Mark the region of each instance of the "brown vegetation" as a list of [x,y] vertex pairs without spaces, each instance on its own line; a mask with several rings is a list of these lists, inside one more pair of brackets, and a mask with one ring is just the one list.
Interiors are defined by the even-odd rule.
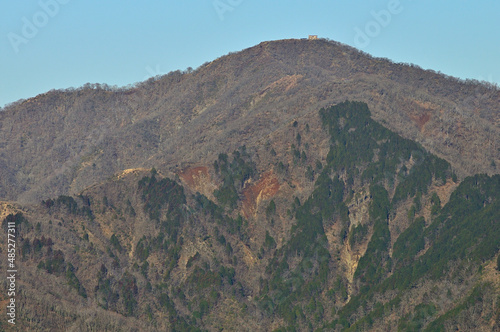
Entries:
[[114,89],[99,84],[61,91],[51,91],[28,100],[15,103],[0,111],[0,199],[36,202],[53,194],[78,193],[90,184],[99,182],[123,169],[154,166],[174,170],[180,160],[191,163],[210,164],[219,153],[231,151],[244,144],[250,146],[290,122],[324,106],[350,99],[366,102],[372,111],[374,118],[405,137],[418,141],[430,151],[449,161],[461,177],[481,172],[491,174],[498,173],[500,125],[500,93],[496,88],[473,81],[462,81],[410,65],[396,64],[384,59],[377,59],[344,45],[326,40],[284,40],[262,43],[254,47],[217,59],[189,73],[173,72],[126,89]]

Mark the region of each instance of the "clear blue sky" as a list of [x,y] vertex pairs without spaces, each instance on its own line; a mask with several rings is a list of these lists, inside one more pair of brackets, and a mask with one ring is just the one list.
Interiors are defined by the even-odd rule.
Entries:
[[41,0],[37,1],[3,1],[0,5],[0,107],[21,98],[28,98],[54,88],[78,87],[86,83],[104,83],[121,86],[141,81],[148,77],[178,69],[195,68],[220,56],[252,46],[267,40],[305,37],[309,34],[315,34],[357,47],[375,56],[386,57],[398,62],[409,62],[453,76],[477,79],[500,83],[500,0],[363,0],[294,0],[288,1],[266,0],[147,0]]

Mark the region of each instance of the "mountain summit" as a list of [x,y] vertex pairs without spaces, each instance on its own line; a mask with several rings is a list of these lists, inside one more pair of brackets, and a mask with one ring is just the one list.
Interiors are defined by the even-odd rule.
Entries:
[[495,165],[499,163],[500,90],[472,81],[462,81],[410,65],[393,63],[388,60],[375,58],[342,44],[321,40],[286,40],[266,42],[242,51],[219,58],[191,72],[175,72],[140,83],[131,88],[111,89],[101,84],[88,84],[81,88],[50,92],[6,107],[0,114],[0,197],[9,200],[32,203],[54,194],[77,194],[90,184],[99,182],[124,169],[153,166],[173,170],[180,167],[179,163],[206,163],[222,152],[229,152],[242,145],[252,146],[278,134],[289,122],[313,116],[319,108],[349,100],[363,101],[369,106],[374,119],[406,138],[419,142],[428,150],[449,161],[459,177],[480,173],[495,174],[498,170]]

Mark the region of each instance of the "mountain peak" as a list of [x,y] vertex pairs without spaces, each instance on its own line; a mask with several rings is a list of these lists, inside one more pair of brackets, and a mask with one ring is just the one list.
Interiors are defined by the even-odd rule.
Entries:
[[[481,172],[491,174],[498,173],[498,138],[500,134],[499,90],[476,82],[466,82],[410,65],[393,63],[386,59],[374,58],[351,47],[327,40],[288,39],[263,42],[248,49],[219,58],[191,72],[174,72],[139,84],[131,88],[116,89],[97,84],[75,89],[52,91],[6,108],[1,114],[0,145],[1,158],[0,195],[3,199],[35,202],[46,197],[46,193],[66,194],[79,192],[92,183],[101,181],[122,169],[155,166],[167,169],[175,168],[179,160],[207,163],[221,153],[231,151],[242,145],[252,145],[280,135],[290,122],[300,119],[304,122],[317,123],[316,110],[348,99],[363,101],[371,108],[373,118],[403,136],[417,141],[430,151],[448,160],[460,177]],[[33,156],[32,151],[45,151]]]

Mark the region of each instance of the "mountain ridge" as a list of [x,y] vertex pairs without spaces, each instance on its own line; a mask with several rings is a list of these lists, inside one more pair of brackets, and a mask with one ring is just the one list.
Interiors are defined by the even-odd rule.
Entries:
[[[43,193],[76,194],[91,182],[98,182],[123,169],[141,167],[176,167],[176,160],[204,161],[245,144],[252,137],[264,137],[309,112],[348,99],[367,102],[375,119],[404,136],[419,142],[432,152],[448,159],[461,177],[480,172],[497,173],[500,112],[494,110],[500,100],[500,92],[493,87],[470,82],[465,82],[407,65],[394,64],[387,60],[372,58],[347,46],[324,40],[284,40],[267,42],[215,60],[191,72],[176,72],[144,82],[133,88],[114,91],[100,85],[91,85],[69,92],[58,91],[50,92],[5,108],[0,114],[0,162],[2,166],[0,196],[5,199],[32,203],[46,197]],[[29,157],[31,152],[50,151],[50,156]]]

